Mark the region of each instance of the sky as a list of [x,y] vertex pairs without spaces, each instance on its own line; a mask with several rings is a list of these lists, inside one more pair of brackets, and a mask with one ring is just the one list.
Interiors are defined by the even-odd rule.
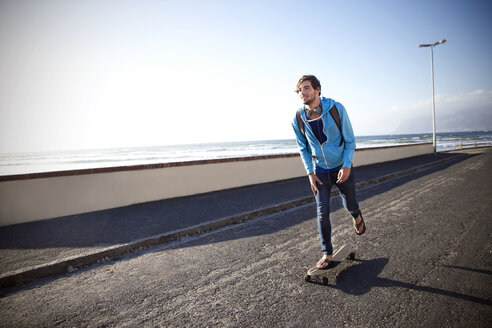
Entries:
[[321,95],[342,103],[348,111],[356,136],[391,134],[416,117],[422,117],[431,132],[432,98],[430,48],[417,48],[418,44],[435,42],[445,38],[448,42],[434,47],[434,70],[436,102],[436,125],[439,132],[439,118],[457,111],[478,106],[486,111],[492,110],[492,22],[492,1],[464,0],[354,1],[182,0],[140,1],[80,0],[0,0],[0,153],[87,149],[294,138],[291,123],[301,103],[293,89],[302,74],[315,74],[321,82]]

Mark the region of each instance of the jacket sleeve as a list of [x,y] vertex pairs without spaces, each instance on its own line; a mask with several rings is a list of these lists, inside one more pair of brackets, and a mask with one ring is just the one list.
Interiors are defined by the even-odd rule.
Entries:
[[342,132],[344,140],[343,161],[343,167],[348,167],[349,169],[352,165],[354,152],[356,147],[355,138],[350,120],[346,111],[343,105],[337,103],[337,109],[341,109],[339,114],[341,119]]
[[307,148],[306,143],[307,145],[307,140],[306,138],[300,130],[299,126],[298,125],[296,117],[294,117],[292,124],[296,137],[296,141],[302,161],[306,170],[307,174],[310,174],[314,172],[313,163],[312,157],[311,156]]

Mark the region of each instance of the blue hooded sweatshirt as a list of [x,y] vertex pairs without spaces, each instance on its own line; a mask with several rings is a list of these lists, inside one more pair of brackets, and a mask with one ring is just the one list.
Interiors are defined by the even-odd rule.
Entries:
[[[321,119],[323,123],[323,130],[327,139],[322,145],[313,132],[306,116],[305,105],[301,109],[301,117],[304,123],[306,136],[305,138],[299,127],[295,116],[292,123],[296,136],[296,140],[303,163],[307,173],[314,173],[316,166],[327,170],[335,168],[341,165],[349,168],[352,166],[353,155],[356,147],[354,133],[347,113],[343,105],[329,98],[321,97],[322,107]],[[342,132],[338,128],[329,111],[335,103],[339,114]],[[306,147],[306,137],[309,144],[309,148]],[[344,141],[340,147],[342,134]]]

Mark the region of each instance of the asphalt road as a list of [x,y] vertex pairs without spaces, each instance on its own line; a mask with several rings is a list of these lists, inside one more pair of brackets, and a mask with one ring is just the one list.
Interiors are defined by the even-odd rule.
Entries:
[[349,215],[341,207],[338,196],[331,201],[334,248],[350,241],[356,246],[357,260],[344,262],[333,275],[328,286],[303,282],[303,277],[307,269],[315,264],[321,255],[316,225],[314,204],[309,204],[221,229],[213,232],[153,248],[138,256],[128,257],[61,276],[2,291],[0,302],[0,327],[9,327],[267,327],[492,327],[492,317],[492,151],[488,149],[470,157],[450,161],[424,170],[358,190],[359,203],[367,223],[367,233],[360,237],[355,235]]

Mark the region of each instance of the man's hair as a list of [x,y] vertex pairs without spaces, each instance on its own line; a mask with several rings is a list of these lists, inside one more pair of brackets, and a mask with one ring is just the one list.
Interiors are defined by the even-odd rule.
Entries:
[[298,93],[300,90],[300,86],[303,82],[308,81],[310,81],[312,86],[315,90],[318,89],[320,90],[320,94],[321,92],[321,86],[319,80],[313,75],[303,75],[299,80],[296,86],[296,92]]

